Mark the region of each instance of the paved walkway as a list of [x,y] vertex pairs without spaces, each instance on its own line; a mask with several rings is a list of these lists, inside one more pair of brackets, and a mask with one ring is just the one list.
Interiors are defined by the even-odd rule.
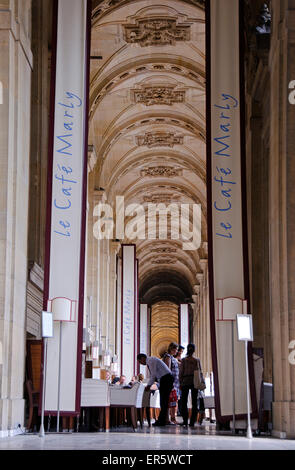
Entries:
[[24,434],[13,437],[0,439],[0,450],[155,450],[259,450],[295,450],[295,440],[283,440],[267,437],[254,437],[252,441],[241,435],[234,436],[229,433],[216,432],[212,426],[207,425],[193,429],[184,429],[181,427],[149,428],[146,426],[134,433],[130,428],[119,428],[108,433],[101,432],[95,433],[75,433],[71,434],[67,433],[59,434],[52,433],[46,434],[45,438],[41,438],[36,434]]

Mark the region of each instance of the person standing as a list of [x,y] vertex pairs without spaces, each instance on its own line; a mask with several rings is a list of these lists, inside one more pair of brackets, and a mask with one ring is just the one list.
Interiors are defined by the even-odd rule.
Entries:
[[174,380],[173,384],[173,388],[170,393],[168,406],[170,411],[171,421],[170,423],[168,418],[168,424],[172,424],[176,425],[177,424],[176,420],[176,416],[177,406],[179,394],[179,367],[178,362],[175,356],[178,350],[178,345],[173,342],[169,344],[167,352],[163,355],[163,360],[168,367],[171,371]]
[[180,386],[181,390],[182,408],[183,425],[187,427],[188,421],[188,409],[187,402],[189,391],[191,389],[192,411],[190,421],[190,427],[194,427],[198,411],[198,390],[194,388],[194,371],[201,367],[200,360],[192,356],[194,355],[195,349],[195,345],[190,343],[187,347],[187,355],[181,362],[179,373]]
[[168,407],[169,397],[171,391],[173,387],[173,377],[171,371],[164,362],[160,359],[156,357],[147,356],[146,354],[140,353],[137,357],[138,362],[142,365],[147,366],[150,374],[149,380],[145,390],[149,391],[154,382],[159,382],[160,398],[160,406],[161,410],[157,421],[152,425],[157,426],[165,426]]
[[[178,350],[175,356],[174,356],[178,363],[179,368],[180,367],[182,358],[182,355],[185,348],[181,345],[179,345]],[[182,415],[181,408],[181,391],[179,387],[179,394],[178,405],[177,416],[181,416]]]

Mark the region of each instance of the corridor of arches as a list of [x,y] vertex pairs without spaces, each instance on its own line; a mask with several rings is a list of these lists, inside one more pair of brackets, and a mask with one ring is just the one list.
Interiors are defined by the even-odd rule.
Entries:
[[[79,345],[64,348],[66,355],[75,346],[77,366],[71,367],[73,408],[79,409],[81,382],[73,377],[81,372],[81,355],[92,365],[91,377],[105,380],[107,373],[133,375],[139,372],[135,359],[138,352],[160,356],[170,342],[194,342],[206,376],[219,371],[216,335],[216,307],[217,294],[211,290],[216,263],[212,247],[212,170],[205,163],[212,161],[209,145],[212,141],[205,99],[212,95],[212,73],[206,76],[206,45],[206,18],[210,39],[216,25],[205,13],[205,5],[221,5],[221,0],[92,0],[90,64],[89,114],[85,120],[89,125],[89,139],[82,151],[87,169],[79,174],[88,191],[78,215],[83,215],[80,271],[74,270],[79,285],[75,297],[61,292],[61,297],[79,303],[77,334]],[[53,137],[53,97],[55,62],[56,2],[52,0],[1,0],[0,5],[0,100],[1,156],[0,361],[0,437],[8,436],[28,421],[28,399],[26,395],[31,345],[37,348],[35,391],[40,394],[42,327],[42,313],[48,306],[48,248],[51,166],[50,154]],[[294,398],[294,309],[295,274],[292,254],[294,250],[294,173],[294,133],[290,132],[294,121],[294,69],[293,65],[294,9],[289,1],[234,0],[240,7],[240,45],[245,58],[241,68],[240,87],[245,103],[241,111],[243,140],[243,209],[243,261],[249,289],[242,298],[248,298],[248,310],[253,316],[253,350],[263,358],[263,381],[271,386],[272,429],[275,436],[295,437]],[[129,293],[124,281],[133,282],[134,306],[132,326],[124,324],[124,294]],[[230,387],[229,366],[214,384]],[[125,352],[122,348],[122,336],[132,333],[132,340]],[[183,224],[179,220],[182,206],[190,209]],[[69,26],[81,20],[80,14],[64,22]],[[235,277],[232,261],[237,258],[236,252],[226,267]],[[73,57],[80,63],[78,51],[72,47],[69,63]],[[149,213],[151,204],[157,207],[156,218]],[[223,341],[224,349],[229,349],[229,341]],[[51,250],[62,260],[59,250]],[[71,257],[78,264],[78,253]],[[80,46],[87,42],[83,36]],[[225,356],[226,365],[232,361]]]
[[[148,335],[149,353],[159,355],[171,340],[180,342],[179,314],[180,304],[190,304],[191,314],[190,341],[195,342],[206,373],[211,373],[211,358],[207,279],[206,165],[205,90],[205,17],[204,2],[176,0],[170,1],[143,1],[93,2],[91,41],[90,98],[87,275],[87,297],[92,299],[92,324],[96,324],[101,315],[102,335],[111,354],[121,356],[118,341],[118,305],[113,294],[117,289],[116,259],[121,257],[121,244],[135,244],[138,263],[138,280],[139,304],[147,304],[150,312]],[[176,206],[198,204],[201,208],[200,242],[195,250],[183,250],[183,241],[190,238],[173,237],[172,228],[173,213],[168,215],[168,232],[161,235],[162,221],[158,215],[156,231],[150,236],[150,229],[140,221],[118,241],[114,230],[112,240],[103,239],[98,241],[93,235],[93,226],[97,220],[93,212],[96,204],[109,204],[116,219],[116,199],[123,196],[125,206],[137,204],[144,208],[144,213],[147,221],[149,204]],[[186,230],[192,230],[192,209]],[[191,236],[182,230],[183,237]]]

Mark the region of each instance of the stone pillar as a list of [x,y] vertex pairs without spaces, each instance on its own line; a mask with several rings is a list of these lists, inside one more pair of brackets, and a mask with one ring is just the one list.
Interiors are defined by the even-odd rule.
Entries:
[[31,2],[26,0],[13,2],[2,0],[0,12],[0,78],[3,88],[3,99],[0,105],[0,215],[1,219],[0,226],[0,349],[2,349],[2,363],[0,367],[0,436],[11,434],[16,427],[24,424],[24,401],[23,397],[24,385],[26,321],[26,290],[27,276],[28,214],[30,151],[30,123],[32,56],[30,45],[30,38]]
[[290,342],[295,339],[295,197],[294,189],[295,179],[295,136],[294,132],[295,114],[295,105],[291,104],[288,99],[290,82],[295,80],[295,16],[294,1],[290,0],[272,1],[273,20],[270,56],[271,92],[270,173],[269,177],[270,189],[269,201],[270,221],[270,258],[271,314],[273,354],[273,377],[274,391],[273,414],[273,434],[282,437],[295,438],[295,366],[290,363],[289,358],[290,351],[289,346]]
[[208,259],[200,259],[200,266],[203,272],[203,277],[200,283],[202,291],[202,338],[203,368],[204,372],[211,372],[212,368],[211,353],[211,346],[210,323],[209,295],[208,265]]
[[[86,327],[86,315],[89,311],[90,305],[90,298],[91,300],[91,320],[89,317],[89,325],[98,325],[98,310],[97,306],[98,302],[97,279],[98,275],[98,240],[94,237],[93,228],[95,221],[93,214],[95,206],[101,201],[101,192],[94,189],[94,170],[97,159],[97,157],[94,146],[88,146],[88,173],[87,190],[88,194],[87,207],[86,236],[86,257],[85,255],[86,263],[85,269],[86,277],[85,281],[84,312],[84,327]],[[93,329],[90,340],[95,341],[95,329]]]
[[116,271],[117,265],[117,255],[121,246],[120,242],[115,241],[111,241],[110,246],[110,281],[109,288],[110,293],[109,296],[109,339],[112,350],[112,354],[115,355],[116,343],[116,336],[117,314],[117,306],[116,302],[117,286],[117,275]]
[[196,345],[196,348],[197,356],[201,358],[202,368],[203,366],[205,354],[204,341],[204,313],[205,315],[204,308],[204,274],[199,272],[196,276],[200,286],[200,310],[198,322],[198,341]]
[[[88,271],[87,269],[89,296],[91,292],[93,299],[93,310],[92,323],[102,327],[100,323],[100,315],[102,311],[102,301],[103,275],[101,262],[102,256],[102,240],[98,240],[94,237],[93,228],[96,218],[92,217],[91,226],[89,224],[89,242],[92,247],[92,251],[89,250],[88,261]],[[106,199],[105,191],[93,189],[91,193],[91,214],[93,215],[93,211],[96,205],[100,203],[104,203]],[[105,334],[100,331],[100,334]]]
[[192,297],[194,303],[192,304],[193,312],[193,336],[192,341],[194,344],[198,344],[198,321],[200,314],[200,286],[196,285],[193,288],[193,289],[195,293]]

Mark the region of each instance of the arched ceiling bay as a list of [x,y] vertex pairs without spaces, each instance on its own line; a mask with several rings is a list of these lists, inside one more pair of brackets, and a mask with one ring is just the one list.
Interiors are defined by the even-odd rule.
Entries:
[[[171,240],[171,229],[169,225],[167,240],[145,238],[146,226],[138,227],[143,239],[123,241],[136,243],[139,262],[140,292],[141,298],[151,304],[163,300],[178,303],[190,300],[200,267],[201,251],[207,237],[206,213],[205,80],[205,24],[204,1],[190,0],[93,0],[91,52],[90,120],[90,143],[95,149],[98,158],[92,178],[96,189],[104,189],[107,202],[115,207],[116,196],[124,196],[126,204],[142,204],[146,215],[150,204],[201,204],[201,250],[183,251],[183,240]],[[192,213],[190,217],[188,230],[192,228]],[[188,231],[181,233],[186,236]]]

